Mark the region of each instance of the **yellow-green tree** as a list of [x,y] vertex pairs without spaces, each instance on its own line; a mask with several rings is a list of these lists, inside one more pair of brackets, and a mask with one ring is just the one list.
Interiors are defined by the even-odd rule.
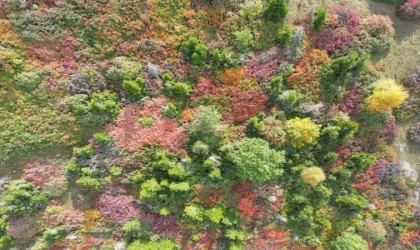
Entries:
[[286,121],[286,125],[285,127],[288,141],[293,147],[298,148],[302,147],[306,144],[311,143],[319,137],[320,133],[320,125],[314,124],[310,118],[295,118],[290,120]]
[[400,106],[404,102],[408,96],[407,92],[406,92],[402,86],[396,84],[394,79],[385,79],[377,82],[373,90],[373,94],[366,99],[366,103],[371,111],[384,112],[390,111],[393,108]]
[[303,181],[307,183],[312,185],[316,185],[318,184],[326,179],[325,175],[322,169],[318,167],[310,167],[308,168],[303,170],[300,175]]

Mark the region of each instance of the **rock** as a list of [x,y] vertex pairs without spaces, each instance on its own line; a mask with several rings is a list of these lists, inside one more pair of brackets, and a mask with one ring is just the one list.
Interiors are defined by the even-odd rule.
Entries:
[[266,198],[268,199],[268,201],[272,202],[270,203],[275,203],[277,201],[277,197],[275,196],[270,196]]
[[410,179],[414,181],[416,181],[418,178],[418,174],[414,168],[412,167],[410,163],[404,160],[399,160],[399,164],[402,171],[405,177]]
[[277,221],[280,225],[282,223],[286,223],[288,221],[287,218],[286,218],[282,216],[278,216],[277,219]]

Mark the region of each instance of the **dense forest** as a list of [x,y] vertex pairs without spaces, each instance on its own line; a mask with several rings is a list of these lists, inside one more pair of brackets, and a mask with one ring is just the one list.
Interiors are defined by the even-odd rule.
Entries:
[[303,1],[283,0],[0,0],[0,249],[151,250],[208,250],[212,249],[247,250],[308,249],[357,250],[380,249],[420,249],[420,219],[418,170],[420,163],[420,0]]

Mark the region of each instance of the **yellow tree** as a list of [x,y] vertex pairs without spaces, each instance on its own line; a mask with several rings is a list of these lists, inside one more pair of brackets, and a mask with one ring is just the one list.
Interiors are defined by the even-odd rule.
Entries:
[[366,99],[366,103],[371,111],[384,112],[390,111],[393,108],[400,106],[404,102],[408,96],[407,92],[406,92],[402,86],[396,84],[393,79],[385,79],[377,82],[373,90],[373,94]]
[[326,177],[322,169],[318,167],[310,167],[308,168],[303,170],[300,175],[303,181],[307,183],[312,185],[316,185],[326,179]]
[[311,143],[318,138],[320,134],[319,129],[320,131],[320,125],[314,124],[310,118],[295,118],[286,121],[286,125],[285,127],[288,141],[293,147],[298,148],[302,147],[306,144]]

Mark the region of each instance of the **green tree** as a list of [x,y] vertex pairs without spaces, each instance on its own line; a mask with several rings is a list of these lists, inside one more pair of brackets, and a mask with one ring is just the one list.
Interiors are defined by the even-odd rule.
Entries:
[[287,1],[285,0],[270,0],[267,5],[263,13],[263,17],[267,20],[275,22],[279,22],[287,15],[288,11]]
[[282,166],[285,161],[284,152],[270,149],[268,142],[262,139],[256,138],[247,138],[229,145],[225,146],[227,159],[229,159],[234,165],[237,176],[243,179],[247,179],[257,183],[261,183],[277,179],[283,174]]
[[368,244],[363,238],[358,235],[351,233],[346,232],[338,237],[333,244],[332,249],[335,250],[367,250],[369,249]]
[[202,67],[204,66],[208,59],[208,50],[206,46],[207,45],[202,44],[198,39],[194,37],[190,37],[189,39],[183,42],[180,46],[180,50],[183,54],[185,59],[195,65]]
[[278,43],[282,46],[290,46],[292,43],[292,39],[295,33],[295,29],[292,27],[286,27],[279,31],[276,38],[276,39]]
[[325,7],[317,7],[315,11],[315,13],[313,19],[313,26],[314,30],[318,31],[322,29],[324,26],[326,19],[327,15],[327,11]]

